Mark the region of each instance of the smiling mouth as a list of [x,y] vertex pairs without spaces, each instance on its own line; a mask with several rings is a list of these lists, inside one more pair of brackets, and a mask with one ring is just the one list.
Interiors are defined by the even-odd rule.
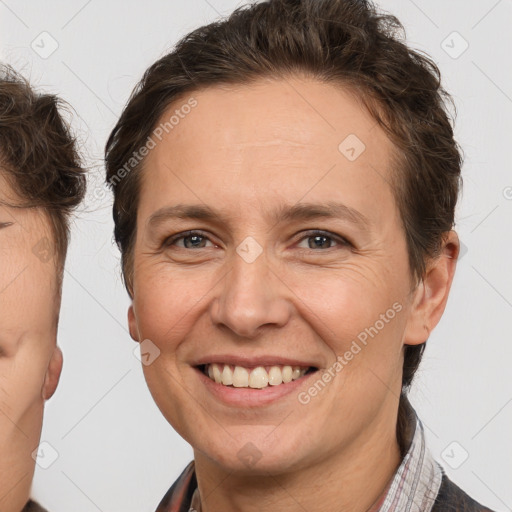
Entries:
[[306,367],[286,365],[260,366],[251,368],[240,366],[217,363],[199,365],[197,368],[213,381],[224,386],[235,388],[242,388],[263,389],[270,386],[277,386],[291,382],[300,379],[306,375],[318,370],[316,367]]

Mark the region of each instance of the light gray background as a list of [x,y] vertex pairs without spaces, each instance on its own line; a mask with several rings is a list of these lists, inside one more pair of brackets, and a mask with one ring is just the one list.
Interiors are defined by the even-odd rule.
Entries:
[[[192,450],[161,417],[149,394],[126,327],[126,313],[129,302],[120,279],[119,255],[112,241],[111,198],[103,187],[102,148],[131,90],[146,68],[187,32],[228,12],[241,3],[234,0],[180,0],[147,2],[83,0],[39,2],[0,0],[0,58],[14,65],[42,89],[61,95],[76,109],[73,124],[85,148],[91,171],[87,204],[78,214],[66,271],[59,338],[66,359],[59,389],[47,406],[42,439],[54,448],[59,456],[48,469],[37,468],[32,494],[53,512],[90,512],[153,511],[164,493],[192,457]],[[497,511],[512,510],[512,342],[509,329],[512,310],[511,236],[512,232],[512,176],[510,158],[512,123],[511,36],[512,0],[380,0],[379,6],[397,15],[406,28],[409,44],[430,54],[441,69],[446,88],[453,94],[459,111],[455,134],[465,151],[464,190],[457,214],[457,230],[468,251],[460,261],[445,315],[430,339],[411,399],[424,422],[431,451],[444,466],[449,476],[472,496]],[[449,467],[462,461],[466,450],[469,456],[457,470]],[[470,45],[457,59],[465,43],[454,30]],[[53,44],[59,47],[48,57]]]

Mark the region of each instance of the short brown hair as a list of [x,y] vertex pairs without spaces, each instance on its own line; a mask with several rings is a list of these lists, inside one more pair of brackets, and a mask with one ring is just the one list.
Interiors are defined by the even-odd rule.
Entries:
[[41,208],[48,213],[54,236],[54,243],[57,262],[61,270],[65,260],[69,238],[69,219],[71,212],[83,199],[86,188],[85,173],[70,129],[59,113],[59,108],[64,108],[64,102],[53,95],[35,93],[28,81],[9,66],[0,64],[0,171],[20,200],[10,206]]
[[[107,180],[114,190],[115,237],[121,252],[126,286],[131,296],[133,267],[132,255],[135,236],[141,165],[136,165],[124,179],[114,185],[113,177],[145,142],[167,107],[185,94],[219,84],[245,84],[262,77],[284,77],[295,74],[305,74],[326,83],[340,84],[357,93],[372,115],[385,130],[395,147],[392,177],[393,192],[400,212],[407,242],[411,276],[416,282],[424,276],[427,260],[438,255],[443,237],[454,225],[454,215],[461,179],[462,155],[453,137],[452,127],[445,101],[452,99],[441,86],[439,69],[429,57],[409,48],[404,42],[404,29],[396,17],[378,11],[372,2],[361,0],[269,0],[238,8],[226,19],[198,28],[179,41],[173,51],[154,63],[146,72],[130,98],[106,145]],[[409,388],[426,346],[406,346],[402,383],[404,391]]]

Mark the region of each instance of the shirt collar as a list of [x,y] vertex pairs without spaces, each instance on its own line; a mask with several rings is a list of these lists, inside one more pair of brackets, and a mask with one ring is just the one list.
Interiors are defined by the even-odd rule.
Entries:
[[406,454],[388,487],[387,493],[378,512],[430,512],[438,494],[443,474],[441,466],[434,460],[425,443],[424,426],[415,412],[415,429],[412,441]]

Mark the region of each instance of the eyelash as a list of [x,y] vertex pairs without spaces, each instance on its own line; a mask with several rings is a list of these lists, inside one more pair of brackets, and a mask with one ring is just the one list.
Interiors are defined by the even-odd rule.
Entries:
[[[305,239],[317,236],[322,236],[333,240],[342,247],[353,247],[353,244],[347,240],[347,239],[329,232],[320,230],[309,230],[297,241],[299,242]],[[211,241],[203,232],[191,230],[167,238],[162,242],[162,247],[167,248],[173,245],[176,241],[194,236],[199,236],[207,239]],[[308,248],[302,250],[309,251],[319,252],[318,250]],[[334,247],[330,247],[325,250],[336,248]],[[187,247],[182,249],[188,249]]]

